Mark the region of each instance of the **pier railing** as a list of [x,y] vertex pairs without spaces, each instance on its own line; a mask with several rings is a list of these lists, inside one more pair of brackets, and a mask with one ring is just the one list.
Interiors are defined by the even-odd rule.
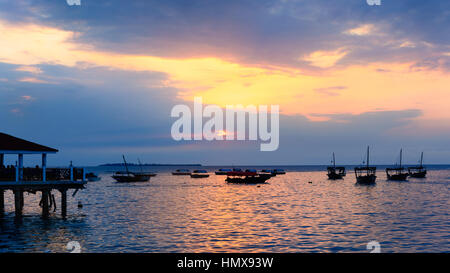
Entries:
[[85,181],[85,170],[82,168],[45,168],[45,178],[44,175],[44,168],[22,168],[22,174],[19,174],[19,168],[12,166],[9,167],[0,167],[0,181]]

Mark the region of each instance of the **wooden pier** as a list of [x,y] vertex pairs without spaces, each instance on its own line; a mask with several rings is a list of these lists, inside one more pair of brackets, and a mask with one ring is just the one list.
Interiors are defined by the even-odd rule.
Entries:
[[[5,204],[5,191],[11,190],[14,195],[15,217],[22,217],[24,205],[24,192],[35,194],[41,191],[41,197],[42,217],[46,219],[49,215],[51,205],[55,206],[52,191],[59,191],[61,194],[61,214],[64,219],[67,214],[67,194],[69,190],[73,190],[77,191],[84,188],[87,183],[84,169],[74,168],[72,165],[68,168],[47,168],[47,154],[53,154],[58,152],[58,150],[44,146],[18,138],[6,134],[0,133],[0,217],[4,216]],[[34,168],[24,168],[23,161],[24,154],[42,154],[42,165]],[[15,166],[4,166],[5,155],[12,155],[17,155],[17,160]]]

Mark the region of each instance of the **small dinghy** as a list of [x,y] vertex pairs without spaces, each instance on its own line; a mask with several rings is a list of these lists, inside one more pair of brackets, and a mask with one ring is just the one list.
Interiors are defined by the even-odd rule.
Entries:
[[205,178],[209,177],[209,175],[207,171],[205,170],[195,170],[190,174],[191,178]]
[[187,176],[191,175],[191,171],[187,169],[178,169],[174,172],[172,172],[172,175],[178,175],[176,176],[187,175]]
[[220,169],[214,173],[217,175],[226,175],[227,173],[232,171],[232,169]]
[[101,177],[97,176],[95,173],[91,172],[89,173],[87,173],[85,177],[86,177],[86,178],[89,182],[93,182],[100,181],[101,179]]

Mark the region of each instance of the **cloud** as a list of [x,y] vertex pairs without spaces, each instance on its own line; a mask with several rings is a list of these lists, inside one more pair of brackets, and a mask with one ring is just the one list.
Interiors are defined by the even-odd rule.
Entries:
[[315,90],[317,93],[329,96],[337,96],[341,93],[335,91],[339,91],[347,89],[347,87],[343,86],[331,86],[333,87],[317,88]]
[[312,53],[304,58],[302,59],[310,63],[314,66],[322,68],[329,68],[333,66],[340,60],[348,54],[348,52],[343,49],[336,49],[338,50],[330,51],[316,51]]
[[21,66],[17,68],[16,71],[27,72],[31,73],[32,74],[41,74],[42,72],[43,71],[39,68],[34,66]]
[[372,24],[366,24],[350,29],[344,32],[346,34],[352,35],[363,36],[369,35],[375,30],[375,26]]

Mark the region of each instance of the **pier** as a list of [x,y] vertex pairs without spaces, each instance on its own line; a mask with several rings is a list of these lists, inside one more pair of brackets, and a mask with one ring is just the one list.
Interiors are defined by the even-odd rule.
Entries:
[[[14,195],[14,204],[16,217],[22,217],[24,205],[24,192],[35,194],[40,192],[42,197],[39,204],[42,208],[42,218],[48,218],[51,206],[56,206],[52,191],[58,191],[61,195],[61,214],[64,219],[67,215],[67,194],[69,190],[75,190],[74,194],[79,190],[84,188],[87,183],[85,176],[85,170],[81,168],[74,168],[71,163],[68,168],[47,168],[47,154],[57,154],[58,150],[38,144],[6,134],[0,132],[0,217],[4,216],[5,204],[5,192],[11,190]],[[41,155],[42,159],[41,166],[30,167],[24,167],[24,155]],[[5,155],[14,156],[18,156],[15,165],[5,166]]]

